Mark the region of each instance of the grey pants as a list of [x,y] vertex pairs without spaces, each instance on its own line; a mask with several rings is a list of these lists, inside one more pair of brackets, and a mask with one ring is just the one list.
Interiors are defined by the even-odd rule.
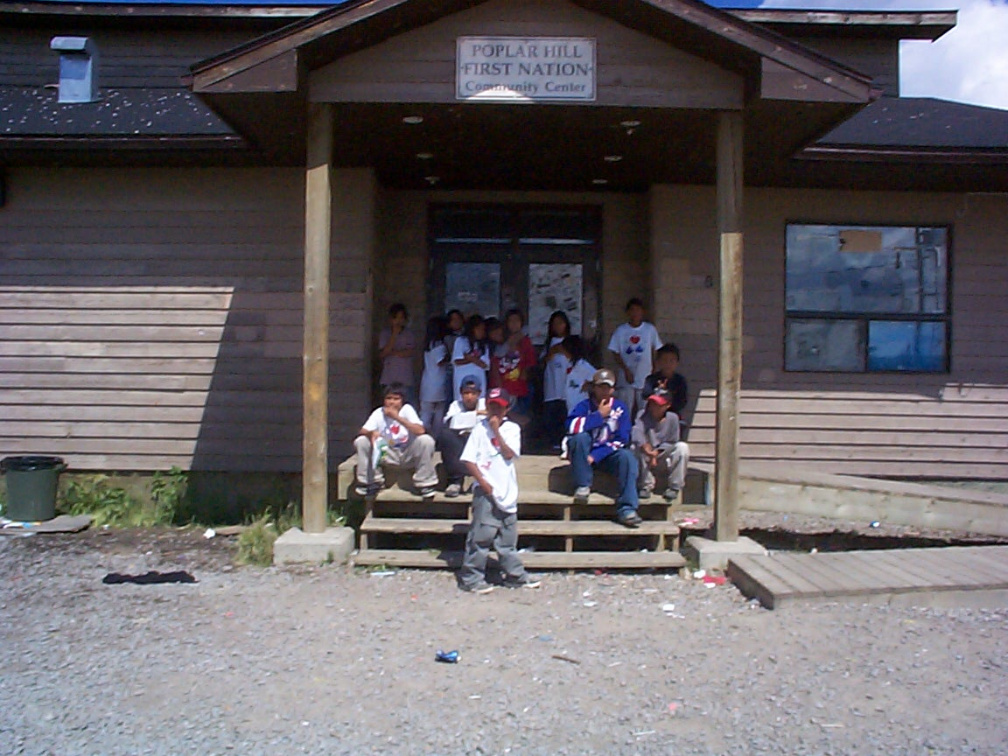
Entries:
[[[389,447],[381,465],[389,465],[406,468],[416,468],[412,477],[414,485],[418,488],[437,485],[438,479],[433,458],[435,447],[435,440],[430,434],[413,437],[409,444],[403,449]],[[357,456],[357,481],[362,484],[384,484],[384,470],[371,468],[372,443],[370,437],[361,435],[357,437],[354,443]]]
[[473,514],[466,542],[466,548],[462,566],[459,575],[459,581],[466,586],[474,586],[484,580],[489,553],[491,547],[496,551],[502,569],[508,579],[519,580],[525,576],[526,572],[517,552],[517,513],[504,513],[481,491],[477,490],[473,497],[472,508]]
[[689,448],[686,442],[681,441],[674,444],[664,444],[658,447],[659,455],[656,468],[650,468],[647,463],[647,455],[638,447],[633,448],[639,460],[640,470],[638,485],[639,490],[653,490],[655,486],[655,471],[667,475],[667,487],[682,491],[685,484],[685,476],[689,460]]

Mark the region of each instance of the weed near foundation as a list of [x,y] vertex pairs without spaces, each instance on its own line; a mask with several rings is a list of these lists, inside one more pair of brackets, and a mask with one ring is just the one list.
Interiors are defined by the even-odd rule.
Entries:
[[235,558],[235,562],[240,565],[251,565],[265,567],[271,565],[273,560],[273,545],[279,535],[276,525],[270,519],[268,515],[264,515],[250,524],[238,537],[238,549]]

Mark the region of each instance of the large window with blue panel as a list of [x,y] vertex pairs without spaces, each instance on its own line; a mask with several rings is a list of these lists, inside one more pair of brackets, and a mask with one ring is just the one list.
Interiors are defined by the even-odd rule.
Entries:
[[789,371],[866,372],[948,372],[950,323],[948,302],[949,228],[934,226],[886,226],[789,224],[786,229],[786,298],[785,369]]

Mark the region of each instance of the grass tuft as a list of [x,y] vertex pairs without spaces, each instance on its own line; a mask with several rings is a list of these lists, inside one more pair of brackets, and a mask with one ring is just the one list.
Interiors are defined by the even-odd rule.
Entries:
[[279,535],[278,529],[267,514],[255,520],[239,535],[237,552],[235,560],[238,565],[253,565],[263,567],[272,566],[273,558],[273,545]]

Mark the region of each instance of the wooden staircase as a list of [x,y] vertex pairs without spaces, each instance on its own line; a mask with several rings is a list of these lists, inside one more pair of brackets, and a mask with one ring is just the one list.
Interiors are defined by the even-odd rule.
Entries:
[[[519,547],[524,564],[531,569],[678,569],[686,564],[679,551],[679,530],[672,517],[677,502],[668,505],[659,495],[641,503],[639,511],[645,521],[639,529],[629,529],[615,522],[614,491],[616,481],[596,473],[594,489],[587,504],[573,504],[568,464],[553,456],[525,456],[519,459]],[[471,513],[471,494],[449,499],[439,490],[433,501],[424,502],[413,492],[408,472],[400,478],[389,476],[379,496],[364,502],[365,515],[359,531],[359,550],[354,560],[356,564],[456,569],[460,566]],[[361,499],[355,494],[354,461],[352,457],[339,466],[339,499],[346,500]]]

